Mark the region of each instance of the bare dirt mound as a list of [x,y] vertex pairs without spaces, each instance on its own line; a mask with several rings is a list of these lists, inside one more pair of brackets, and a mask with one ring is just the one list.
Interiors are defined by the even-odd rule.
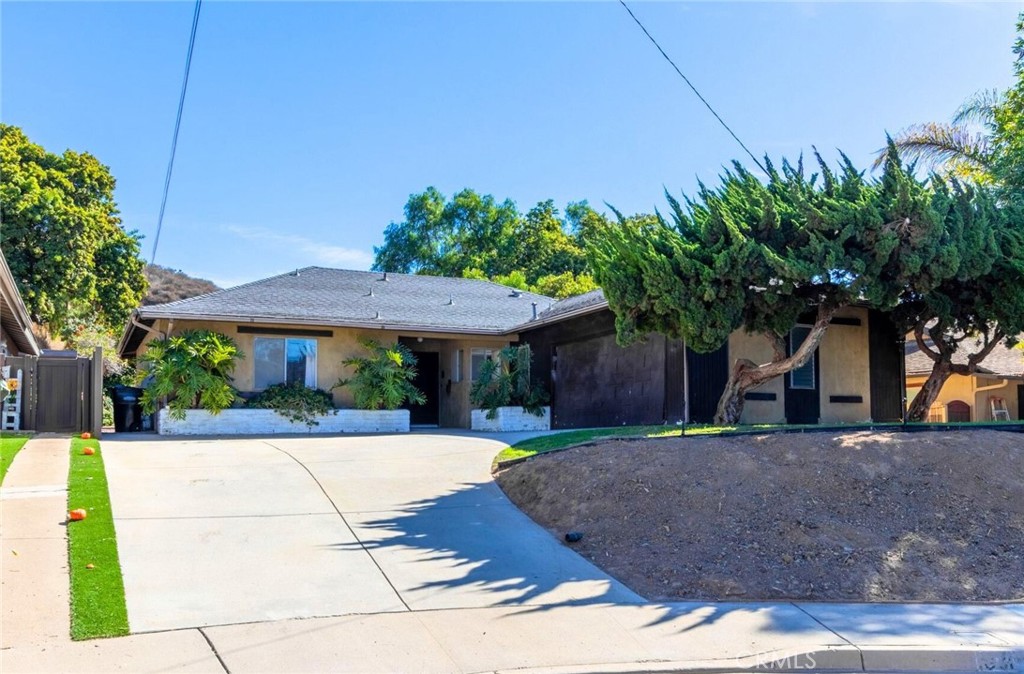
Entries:
[[496,479],[515,504],[561,539],[567,531],[583,531],[583,539],[571,547],[650,600],[783,599],[894,601],[945,601],[1024,599],[1024,434],[981,430],[968,432],[888,433],[870,432],[787,434],[723,438],[680,438],[606,442],[539,457],[501,472]]

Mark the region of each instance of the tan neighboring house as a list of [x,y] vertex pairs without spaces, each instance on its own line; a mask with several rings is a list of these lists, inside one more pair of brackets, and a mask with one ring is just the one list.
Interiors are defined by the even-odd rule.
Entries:
[[1,249],[0,251],[0,366],[7,356],[29,355],[37,357],[40,353],[39,341],[33,331],[33,326],[17,285]]
[[[939,422],[994,421],[993,404],[998,409],[1005,409],[1010,420],[1024,419],[1024,351],[999,344],[982,362],[977,373],[972,376],[952,375],[943,386],[937,399],[929,411],[928,421]],[[919,349],[912,337],[908,337],[906,351],[907,397],[909,403],[921,388],[932,369],[933,361]],[[956,356],[955,361],[966,364],[968,358],[965,354]]]
[[[534,351],[533,376],[551,395],[551,427],[561,428],[710,421],[734,359],[744,357],[762,362],[772,355],[765,339],[737,332],[714,354],[695,354],[679,341],[653,334],[644,342],[624,348],[616,344],[614,318],[600,290],[560,301],[482,280],[368,272],[310,267],[249,284],[167,304],[137,308],[119,343],[119,352],[128,359],[142,354],[152,339],[194,328],[212,329],[234,338],[246,356],[236,367],[234,385],[245,395],[288,380],[327,390],[350,373],[341,361],[362,353],[359,337],[406,344],[418,357],[417,387],[427,395],[427,404],[410,407],[411,424],[469,428],[471,416],[469,390],[481,365],[503,346],[528,342]],[[804,367],[749,393],[743,418],[746,423],[833,423],[899,420],[903,387],[900,369],[903,348],[888,316],[858,306],[839,312],[814,358]],[[352,395],[346,388],[332,390],[338,408],[353,407]],[[790,341],[798,346],[810,325],[796,326]]]

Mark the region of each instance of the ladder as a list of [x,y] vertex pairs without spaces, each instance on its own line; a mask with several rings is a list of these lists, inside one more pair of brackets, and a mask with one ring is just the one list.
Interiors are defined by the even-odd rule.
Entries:
[[1000,397],[990,397],[990,403],[992,418],[995,421],[1010,421],[1009,411],[1006,407],[1004,399]]
[[[22,370],[18,370],[15,377],[10,377],[10,366],[2,368],[0,374],[6,380],[7,386],[0,391],[3,396],[2,409],[0,409],[0,430],[9,431],[20,431],[22,393],[23,389],[22,383]],[[13,386],[13,391],[9,389]]]

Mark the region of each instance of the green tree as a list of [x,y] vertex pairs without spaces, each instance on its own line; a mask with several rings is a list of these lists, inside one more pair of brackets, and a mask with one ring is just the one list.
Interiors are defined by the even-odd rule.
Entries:
[[[628,344],[655,332],[682,339],[698,353],[716,350],[738,329],[764,336],[774,352],[770,362],[758,364],[746,359],[735,360],[716,412],[716,423],[738,423],[746,392],[805,364],[818,347],[836,310],[859,302],[885,309],[893,308],[910,292],[925,292],[956,270],[956,252],[942,249],[943,221],[933,208],[927,188],[902,167],[895,151],[891,152],[880,180],[867,181],[845,156],[837,174],[818,157],[820,175],[806,176],[802,161],[795,166],[784,162],[780,171],[768,162],[768,181],[764,183],[736,162],[716,190],[701,186],[697,196],[682,203],[667,194],[671,212],[669,220],[660,215],[654,220],[620,218],[619,225],[605,230],[591,246],[591,263],[615,315],[619,343]],[[786,337],[807,310],[813,311],[813,326],[805,340],[790,355]]]
[[562,293],[590,287],[585,244],[588,237],[608,224],[607,219],[584,202],[569,203],[563,216],[551,200],[540,202],[523,216],[511,200],[498,201],[491,195],[480,195],[469,189],[461,191],[449,201],[433,187],[411,196],[405,207],[405,221],[387,226],[384,246],[375,248],[374,270],[488,279],[523,289],[533,289],[543,277],[547,288],[555,287]]
[[0,185],[0,243],[33,319],[49,328],[52,333],[67,337],[67,325],[73,314],[92,313],[107,330],[120,329],[145,294],[146,282],[139,257],[139,234],[124,231],[113,196],[115,181],[106,167],[90,154],[67,150],[61,155],[52,154],[32,142],[18,127],[0,124],[0,170],[4,179]]
[[[958,261],[956,272],[930,291],[912,296],[896,312],[904,327],[912,331],[919,349],[933,361],[933,370],[909,406],[907,418],[912,421],[923,421],[946,381],[953,374],[968,376],[975,374],[986,357],[1000,343],[1014,344],[1024,328],[1024,215],[1019,207],[1008,205],[998,206],[995,194],[981,187],[948,183],[935,179],[934,209],[943,215],[947,226],[942,246],[957,253]],[[954,358],[966,352],[966,357]]]
[[1017,37],[1013,51],[1015,56],[1014,67],[1016,82],[1005,95],[1000,105],[996,106],[993,112],[994,124],[994,146],[996,147],[993,171],[1003,191],[1003,198],[1008,201],[1020,202],[1024,197],[1024,128],[1024,11],[1019,16],[1017,27]]

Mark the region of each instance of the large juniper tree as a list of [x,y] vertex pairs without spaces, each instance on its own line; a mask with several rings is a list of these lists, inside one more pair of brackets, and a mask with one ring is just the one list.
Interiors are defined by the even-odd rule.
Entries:
[[[671,212],[652,221],[620,219],[619,225],[600,232],[590,247],[591,263],[614,312],[619,343],[628,344],[655,332],[682,339],[698,353],[718,349],[737,328],[765,336],[774,354],[769,362],[757,363],[741,358],[734,362],[715,417],[718,424],[739,422],[746,392],[805,364],[818,347],[837,309],[859,303],[886,309],[895,307],[911,292],[927,292],[957,269],[957,252],[942,247],[944,224],[925,185],[904,168],[893,150],[879,179],[870,181],[844,157],[837,173],[817,157],[820,174],[807,175],[801,162],[794,166],[784,162],[780,170],[768,163],[768,178],[764,182],[737,163],[723,176],[720,188],[700,187],[697,197],[680,202],[666,194]],[[803,313],[814,312],[812,329],[800,347],[787,354],[786,338]]]

